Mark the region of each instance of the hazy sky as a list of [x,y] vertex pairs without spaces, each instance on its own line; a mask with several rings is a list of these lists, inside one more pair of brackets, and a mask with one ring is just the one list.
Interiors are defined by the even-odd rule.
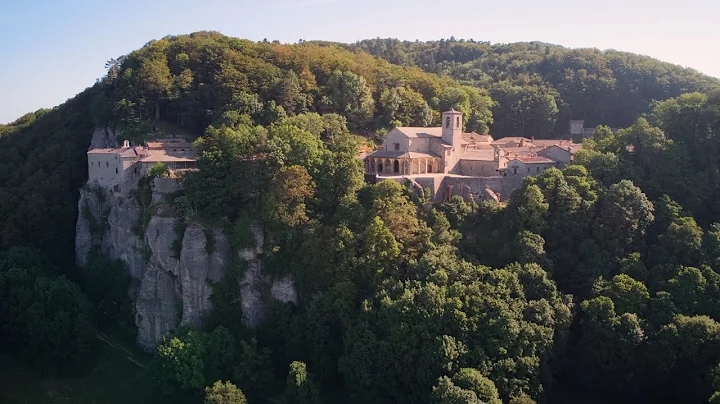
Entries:
[[720,0],[606,0],[589,2],[576,0],[462,0],[440,1],[416,0],[143,0],[92,1],[87,0],[0,0],[0,123],[7,123],[30,111],[59,104],[91,85],[104,74],[103,62],[138,48],[148,41],[170,34],[183,34],[201,30],[215,30],[227,35],[256,40],[269,39],[284,42],[318,39],[347,42],[376,37],[391,37],[410,40],[431,40],[451,37],[490,41],[494,43],[538,40],[570,47],[592,47],[641,53],[666,61],[694,68],[709,75],[720,77],[720,32],[717,28],[717,18],[720,14]]

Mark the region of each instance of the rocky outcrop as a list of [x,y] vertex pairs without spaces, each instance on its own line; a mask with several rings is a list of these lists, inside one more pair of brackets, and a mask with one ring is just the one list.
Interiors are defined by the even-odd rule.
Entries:
[[91,140],[91,144],[89,149],[102,148],[115,148],[119,147],[117,139],[117,134],[112,130],[108,128],[96,128],[94,132]]
[[[132,279],[129,294],[134,301],[139,345],[146,349],[153,349],[163,337],[171,335],[181,325],[199,327],[211,309],[212,283],[220,281],[232,257],[229,240],[222,230],[205,225],[184,217],[174,217],[165,200],[167,196],[178,190],[180,186],[174,179],[154,179],[152,196],[153,212],[146,225],[142,224],[143,210],[133,194],[138,183],[126,183],[112,189],[106,189],[90,184],[81,189],[78,205],[79,214],[76,226],[76,261],[79,266],[86,265],[91,251],[95,249],[108,257],[124,261]],[[247,268],[238,286],[241,292],[243,321],[249,327],[257,326],[263,318],[263,303],[268,295],[284,302],[297,302],[297,295],[291,278],[287,277],[274,281],[263,274],[260,257],[264,239],[263,228],[253,224],[252,229],[256,246],[235,252],[236,258],[247,261]],[[94,139],[93,144],[102,145],[104,132],[96,132],[101,139]]]

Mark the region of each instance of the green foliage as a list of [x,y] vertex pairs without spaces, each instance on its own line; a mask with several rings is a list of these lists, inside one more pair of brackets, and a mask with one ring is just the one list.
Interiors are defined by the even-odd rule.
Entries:
[[99,326],[107,326],[118,325],[130,333],[134,333],[134,326],[133,306],[128,294],[128,290],[130,286],[130,275],[123,262],[118,260],[112,260],[100,254],[96,251],[92,251],[84,268],[79,269],[76,277],[83,291],[95,308],[95,320]]
[[[720,359],[717,322],[720,312],[720,215],[718,175],[720,98],[712,94],[680,95],[682,91],[717,89],[717,81],[687,70],[615,51],[570,50],[538,43],[493,45],[471,41],[405,42],[378,39],[347,46],[443,75],[395,66],[363,52],[349,52],[335,44],[303,42],[295,45],[256,43],[204,32],[161,39],[109,64],[107,78],[57,109],[36,111],[0,129],[0,230],[0,248],[27,244],[45,249],[56,262],[71,262],[78,190],[85,178],[85,154],[94,125],[140,136],[151,119],[161,118],[198,134],[199,169],[186,177],[183,191],[169,200],[177,215],[224,228],[233,250],[222,281],[213,284],[213,311],[204,324],[210,331],[184,330],[160,344],[151,371],[166,390],[222,402],[242,402],[240,388],[252,399],[266,393],[272,363],[283,375],[292,361],[286,393],[290,402],[319,402],[319,382],[329,390],[338,385],[338,402],[450,403],[547,401],[556,380],[615,394],[689,402],[704,400],[719,389],[710,378]],[[526,179],[506,205],[486,202],[479,206],[456,197],[435,206],[392,181],[364,186],[358,151],[362,140],[347,129],[383,135],[391,125],[438,125],[439,112],[451,107],[464,112],[464,131],[542,138],[565,133],[569,119],[626,128],[615,132],[601,125],[575,155],[574,165]],[[35,254],[14,250],[0,256],[0,339],[5,347],[43,367],[61,369],[86,360],[93,340],[91,308],[76,286],[47,272],[49,265]],[[268,303],[264,322],[255,332],[244,328],[239,285],[246,263],[236,256],[241,249],[257,247],[251,224],[265,233],[262,262],[269,289],[276,276],[294,280],[298,303]],[[75,275],[93,302],[99,324],[130,323],[126,273],[117,262],[93,256],[86,268]],[[140,181],[135,197],[142,210],[136,231],[141,236],[156,208],[152,203],[151,180],[168,172],[159,165]],[[97,236],[105,227],[105,211],[96,219],[89,208],[80,207]],[[206,233],[208,254],[217,241]],[[182,240],[178,236],[172,247],[178,255]]]
[[93,121],[87,109],[93,98],[103,90],[99,84],[84,91],[64,104],[51,110],[38,110],[0,128],[0,249],[7,249],[14,246],[32,246],[42,250],[61,267],[70,267],[74,262],[74,232],[78,211],[78,191],[87,178],[87,151],[93,131]]
[[23,248],[14,248],[0,253],[0,326],[2,330],[0,340],[4,348],[19,356],[41,372],[66,374],[79,371],[92,358],[96,341],[94,328],[93,309],[86,296],[82,294],[78,285],[60,276],[53,276],[53,271],[40,251]]
[[290,364],[290,370],[287,377],[286,398],[286,402],[290,404],[321,404],[319,392],[312,380],[312,375],[307,373],[306,367],[305,363],[296,361]]
[[[595,49],[571,49],[539,42],[523,42],[506,44],[450,39],[422,42],[380,38],[361,41],[345,47],[355,50],[363,50],[397,64],[408,66],[417,66],[428,72],[447,75],[464,84],[488,90],[496,103],[493,109],[494,122],[490,131],[495,137],[526,136],[549,137],[552,133],[566,134],[570,119],[584,119],[587,127],[604,124],[614,127],[627,127],[642,114],[649,113],[651,102],[679,96],[684,92],[698,91],[707,92],[720,88],[718,80],[683,67],[669,64],[648,57],[617,51],[602,51]],[[662,113],[655,114],[657,122],[665,124],[668,115],[696,113],[703,98],[699,95],[685,96],[681,101],[663,106]],[[615,183],[620,178],[615,178],[609,183]]]
[[151,178],[157,178],[166,176],[169,172],[169,170],[165,164],[161,162],[156,162],[148,171],[146,175]]
[[166,392],[202,392],[209,380],[231,380],[245,392],[252,396],[264,390],[269,380],[269,374],[267,369],[269,352],[260,349],[255,341],[238,341],[226,328],[219,326],[211,332],[188,330],[180,335],[163,341],[158,347],[152,365],[153,374]]
[[493,382],[481,374],[478,370],[470,368],[462,368],[452,378],[453,383],[463,389],[473,391],[477,397],[477,399],[486,404],[500,404],[501,402],[499,398],[498,392]]
[[205,397],[204,404],[247,404],[247,400],[241,390],[238,389],[235,385],[228,381],[224,382],[220,381],[216,381],[211,387],[205,387]]

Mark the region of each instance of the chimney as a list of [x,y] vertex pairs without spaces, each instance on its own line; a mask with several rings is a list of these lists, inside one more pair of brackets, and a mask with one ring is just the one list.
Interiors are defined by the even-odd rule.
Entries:
[[519,145],[519,147],[524,147],[524,138],[520,138]]

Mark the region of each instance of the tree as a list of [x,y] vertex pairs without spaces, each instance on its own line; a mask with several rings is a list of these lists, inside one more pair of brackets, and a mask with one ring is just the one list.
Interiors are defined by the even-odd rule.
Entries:
[[613,300],[616,313],[621,315],[625,313],[634,313],[640,316],[644,314],[650,297],[649,293],[645,285],[641,282],[636,280],[624,274],[614,276],[610,282],[600,279],[594,286],[594,296],[606,296]]
[[480,402],[488,404],[501,404],[498,392],[493,382],[481,374],[477,369],[467,368],[461,368],[452,378],[452,382],[460,388],[474,392]]
[[240,390],[233,384],[228,381],[224,382],[220,381],[216,381],[211,387],[205,387],[205,397],[204,404],[247,404],[247,400],[241,390]]
[[305,363],[295,361],[290,364],[290,371],[287,376],[286,399],[289,404],[317,404],[321,403],[320,394],[311,377],[307,372]]
[[492,127],[492,131],[496,137],[510,136],[537,137],[542,138],[547,137],[553,132],[558,109],[556,102],[558,95],[552,88],[533,86],[523,86],[513,85],[507,82],[501,82],[492,87],[491,94],[496,103],[493,113],[497,116]]
[[348,123],[351,128],[356,129],[362,128],[365,124],[371,120],[374,110],[374,101],[372,97],[371,91],[363,77],[357,75],[350,71],[335,70],[328,80],[324,88],[324,92],[325,98],[323,103],[328,112],[334,112],[343,115],[348,119]]
[[76,373],[93,357],[96,340],[93,317],[93,309],[86,296],[82,294],[78,285],[62,277],[50,275],[53,271],[42,253],[34,249],[22,248],[14,248],[0,253],[0,340],[13,352],[42,373]]
[[594,237],[598,243],[605,246],[608,250],[617,255],[621,255],[630,252],[629,249],[642,239],[646,230],[654,219],[653,213],[653,206],[642,191],[629,180],[624,180],[612,186],[599,202],[599,210],[595,220],[594,231]]
[[289,167],[282,168],[272,183],[268,195],[268,201],[265,206],[270,212],[270,219],[289,227],[295,227],[308,221],[306,202],[315,194],[314,185],[310,176],[305,168],[301,166],[294,165]]
[[434,386],[431,397],[431,403],[436,404],[479,404],[481,402],[473,391],[463,389],[453,384],[452,380],[446,377],[441,377],[438,381],[437,386]]

